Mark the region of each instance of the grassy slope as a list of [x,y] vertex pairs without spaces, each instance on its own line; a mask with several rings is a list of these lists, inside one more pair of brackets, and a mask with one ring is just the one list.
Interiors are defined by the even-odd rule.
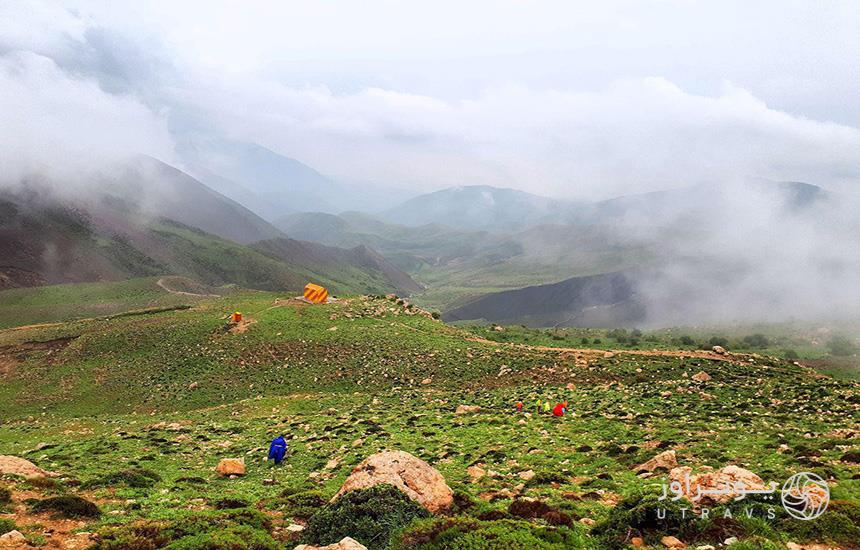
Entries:
[[[13,289],[0,292],[0,328],[110,315],[137,309],[167,307],[191,304],[201,299],[193,296],[173,294],[157,285],[159,277],[150,277],[119,282],[105,283],[84,283]],[[190,287],[186,290],[201,292],[197,288]],[[184,290],[184,286],[173,290]],[[177,280],[182,278],[172,277]]]
[[[827,343],[831,334],[836,333],[858,334],[857,326],[841,324],[838,330],[807,326],[799,323],[765,324],[731,327],[679,327],[641,332],[618,329],[578,328],[574,327],[544,329],[510,326],[498,331],[494,325],[478,325],[465,322],[457,324],[479,337],[497,342],[556,347],[589,348],[608,350],[687,350],[712,349],[712,339],[724,340],[720,344],[733,352],[779,357],[787,361],[798,361],[826,374],[839,378],[860,380],[860,358],[857,354],[846,357],[834,356],[828,352]],[[752,335],[763,335],[767,340],[766,345],[754,347],[743,339]]]
[[[829,432],[860,423],[858,384],[816,377],[808,370],[765,357],[744,365],[689,357],[593,356],[585,368],[571,355],[469,341],[466,332],[406,311],[390,301],[356,299],[327,306],[276,305],[276,294],[244,293],[203,303],[193,310],[72,323],[59,326],[0,332],[0,347],[74,336],[67,347],[27,352],[0,388],[0,454],[24,455],[43,466],[84,482],[133,465],[159,472],[162,480],[147,488],[115,487],[76,491],[100,502],[109,514],[87,530],[141,518],[165,519],[193,515],[225,497],[242,499],[261,508],[285,512],[284,525],[293,513],[279,494],[285,488],[316,489],[326,498],[335,492],[352,467],[370,453],[383,449],[404,449],[433,463],[456,490],[480,502],[478,495],[520,486],[519,471],[534,470],[541,476],[523,490],[576,518],[605,519],[618,497],[638,489],[654,491],[655,480],[638,479],[630,468],[659,452],[649,446],[661,441],[678,452],[680,463],[695,467],[739,464],[780,483],[791,473],[807,469],[834,478],[833,499],[860,502],[856,468],[838,460],[854,444]],[[537,399],[568,400],[574,415],[560,420],[538,414],[527,418],[511,413],[512,403],[522,399],[532,410]],[[276,472],[261,462],[268,440],[282,432],[291,436],[292,457]],[[219,458],[245,455],[249,475],[235,480],[218,479],[211,471]],[[746,522],[747,535],[754,530],[774,540],[804,540],[789,525]],[[224,331],[224,313],[238,308],[256,322],[240,335]],[[503,497],[465,514],[504,515],[510,500]],[[471,483],[465,468],[479,463],[499,473]],[[578,547],[600,547],[584,525],[574,524]],[[482,405],[478,414],[454,415],[460,403]],[[702,535],[698,542],[716,544],[728,535],[721,531]],[[700,385],[689,379],[698,370],[707,370],[713,380]],[[262,479],[275,475],[278,485],[264,486]],[[201,478],[202,484],[187,483],[179,478]],[[788,445],[788,452],[775,452],[780,443]],[[502,364],[513,372],[499,377]],[[30,452],[41,442],[50,446]]]

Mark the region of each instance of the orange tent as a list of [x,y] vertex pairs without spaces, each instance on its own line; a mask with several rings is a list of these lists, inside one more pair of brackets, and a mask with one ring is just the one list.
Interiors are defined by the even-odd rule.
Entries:
[[326,303],[328,296],[328,292],[326,288],[309,282],[304,289],[304,298],[313,303]]

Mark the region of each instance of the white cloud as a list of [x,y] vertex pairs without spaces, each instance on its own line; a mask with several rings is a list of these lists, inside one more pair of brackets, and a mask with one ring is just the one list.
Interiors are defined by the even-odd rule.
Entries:
[[374,88],[339,95],[324,87],[296,88],[272,82],[222,79],[213,87],[186,89],[178,100],[184,109],[196,109],[219,130],[234,137],[258,142],[342,177],[403,182],[419,188],[481,183],[513,187],[562,196],[607,196],[753,176],[807,181],[834,186],[854,185],[860,176],[860,130],[846,125],[815,121],[774,110],[738,86],[726,84],[720,94],[712,97],[689,93],[663,78],[623,79],[598,92],[577,92],[509,86],[489,90],[476,99],[455,101]]
[[81,175],[130,158],[140,153],[167,159],[171,159],[172,145],[165,119],[157,115],[134,98],[105,93],[94,80],[75,77],[65,72],[50,59],[31,52],[14,52],[0,58],[0,126],[0,163],[3,167],[2,179],[6,183],[14,183],[27,176],[40,175],[59,181],[77,180]]

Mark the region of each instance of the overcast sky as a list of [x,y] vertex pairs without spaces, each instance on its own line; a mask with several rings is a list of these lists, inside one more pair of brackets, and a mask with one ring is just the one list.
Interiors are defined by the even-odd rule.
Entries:
[[371,181],[421,190],[468,184],[492,184],[557,196],[594,198],[752,176],[806,181],[853,193],[860,177],[860,2],[722,1],[577,2],[475,1],[395,2],[391,1],[259,2],[177,1],[121,2],[0,0],[0,160],[7,178],[45,170],[62,176],[123,154],[146,153],[179,164],[174,146],[190,136],[211,136],[256,142],[349,182]]

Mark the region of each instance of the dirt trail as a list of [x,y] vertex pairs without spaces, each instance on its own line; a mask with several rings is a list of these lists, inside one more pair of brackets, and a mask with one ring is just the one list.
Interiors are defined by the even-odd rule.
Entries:
[[179,291],[169,288],[165,282],[165,278],[160,278],[155,284],[169,293],[179,295],[191,296],[200,297],[221,297],[217,294],[207,294],[195,293],[183,291]]
[[715,360],[734,363],[744,363],[744,357],[739,355],[729,353],[723,354],[705,350],[609,350],[589,348],[578,348],[543,346],[534,346],[522,344],[498,342],[479,337],[473,337],[466,340],[498,346],[505,346],[531,350],[564,353],[597,357],[602,357],[608,353],[615,355],[637,355],[655,357],[668,357],[691,358]]

